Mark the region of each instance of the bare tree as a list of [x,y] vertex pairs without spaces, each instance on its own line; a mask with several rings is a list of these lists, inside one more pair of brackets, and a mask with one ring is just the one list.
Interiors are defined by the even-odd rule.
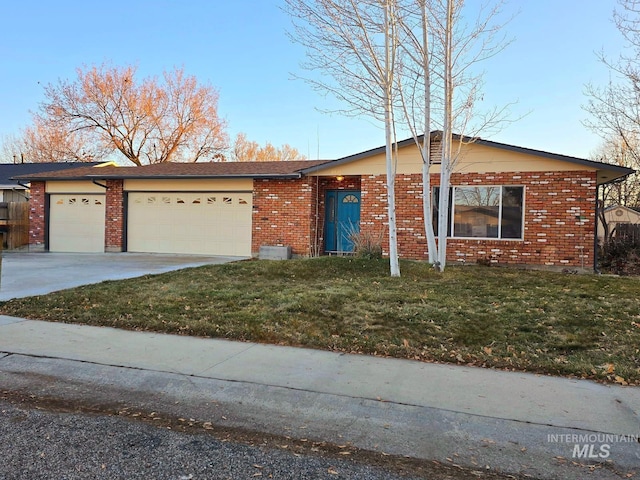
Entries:
[[306,160],[306,156],[302,154],[295,148],[286,143],[280,147],[276,147],[269,142],[261,146],[257,142],[248,140],[246,134],[238,133],[230,151],[230,160],[240,162],[284,161]]
[[4,162],[9,163],[77,162],[101,161],[109,152],[93,142],[82,132],[69,132],[50,122],[44,122],[39,116],[34,115],[32,125],[24,129],[19,136],[4,137],[1,156]]
[[640,153],[638,149],[640,136],[640,0],[618,0],[619,9],[614,12],[613,18],[618,29],[626,41],[629,54],[621,54],[615,59],[608,59],[603,51],[598,54],[599,60],[609,69],[610,75],[609,82],[603,86],[588,84],[585,90],[589,102],[582,107],[592,116],[582,123],[606,141],[612,139],[622,142],[627,150],[627,154],[635,157],[635,163],[640,159]]
[[[119,152],[125,159],[136,165],[174,161],[195,162],[202,159],[218,159],[227,145],[227,139],[224,122],[217,116],[218,93],[211,86],[198,84],[195,77],[187,76],[180,68],[164,73],[161,82],[156,78],[136,79],[136,68],[132,66],[121,68],[102,65],[77,69],[77,78],[74,82],[62,81],[55,85],[51,84],[44,89],[46,98],[35,118],[32,132],[38,133],[43,128],[45,132],[64,133],[68,139],[82,138],[97,151]],[[76,157],[83,157],[82,151],[76,151]],[[30,146],[37,148],[37,143]]]
[[2,143],[0,149],[0,163],[25,163],[24,151],[22,145],[22,138],[12,134],[2,135]]
[[[490,133],[498,131],[508,118],[508,106],[481,108],[483,79],[482,73],[473,72],[477,64],[497,54],[510,43],[500,34],[506,22],[499,22],[503,1],[481,8],[474,22],[462,20],[466,0],[402,0],[399,19],[401,33],[401,74],[397,78],[398,96],[403,115],[423,160],[423,209],[430,262],[442,270],[446,263],[446,247],[448,230],[450,177],[458,160],[464,143],[473,142],[481,132]],[[441,167],[438,206],[438,240],[436,244],[430,209],[434,203],[430,183],[431,165],[439,161]],[[440,158],[433,158],[430,133],[432,123],[442,129],[440,144]]]
[[[640,150],[640,146],[637,140],[629,138],[624,139],[620,138],[612,138],[603,142],[599,148],[592,156],[594,160],[615,165],[628,167],[640,172],[640,160],[637,155]],[[640,174],[636,173],[625,177],[623,181],[610,183],[601,187],[602,193],[603,208],[614,205],[621,205],[633,208],[640,208]]]
[[398,45],[398,6],[396,0],[285,0],[285,9],[293,19],[294,31],[290,38],[306,47],[307,61],[303,66],[310,70],[321,72],[324,76],[320,78],[305,78],[313,87],[325,93],[332,93],[348,107],[340,112],[350,115],[365,114],[384,122],[385,131],[390,270],[391,276],[400,276],[398,257],[395,206],[395,169],[394,146],[396,142],[394,123],[394,86]]
[[[589,101],[582,108],[592,116],[582,123],[604,139],[603,143],[595,154],[597,160],[638,169],[640,165],[640,0],[618,0],[618,9],[614,11],[613,18],[616,26],[626,42],[627,52],[611,60],[602,51],[598,55],[599,60],[609,69],[610,75],[608,83],[603,86],[587,84],[585,91]],[[605,230],[604,234],[607,242],[612,234],[606,221],[604,210],[607,206],[618,204],[633,207],[640,207],[640,181],[637,174],[627,177],[624,181],[606,185],[601,190],[601,198],[598,199],[600,219]]]
[[431,97],[433,58],[430,23],[431,0],[415,0],[404,3],[400,10],[399,28],[401,32],[400,50],[403,61],[403,75],[397,76],[397,87],[401,114],[407,125],[422,159],[423,213],[429,263],[434,264],[437,257],[437,248],[431,215],[432,209],[430,176],[433,163],[431,155],[431,134],[432,110]]

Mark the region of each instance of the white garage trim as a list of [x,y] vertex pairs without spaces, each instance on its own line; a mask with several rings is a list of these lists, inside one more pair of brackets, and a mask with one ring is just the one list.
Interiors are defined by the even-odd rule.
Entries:
[[251,256],[252,208],[252,191],[164,192],[127,192],[127,251],[134,252],[199,254],[233,256]]
[[46,193],[54,194],[61,193],[66,193],[77,194],[78,192],[87,193],[95,193],[99,194],[104,193],[105,189],[102,187],[90,181],[68,181],[54,182],[48,181],[46,184]]
[[253,179],[196,179],[174,178],[169,180],[151,179],[124,179],[124,190],[132,192],[219,192],[226,191],[237,192],[252,191],[253,187]]
[[104,194],[86,193],[75,194],[71,193],[64,194],[50,194],[49,201],[49,251],[56,252],[80,252],[95,253],[104,252],[105,238],[105,208],[106,198]]

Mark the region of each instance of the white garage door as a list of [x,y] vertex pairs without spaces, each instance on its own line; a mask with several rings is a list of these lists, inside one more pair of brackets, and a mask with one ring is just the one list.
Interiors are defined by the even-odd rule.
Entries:
[[50,199],[49,222],[49,250],[53,252],[104,252],[105,240],[105,194],[51,194]]
[[251,256],[252,209],[252,193],[210,192],[204,193],[184,192],[130,192],[128,196],[127,250],[131,252],[182,253],[234,256]]

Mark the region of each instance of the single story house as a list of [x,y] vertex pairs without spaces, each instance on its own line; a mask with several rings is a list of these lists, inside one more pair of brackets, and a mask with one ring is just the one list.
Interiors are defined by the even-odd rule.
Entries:
[[[388,253],[385,150],[380,147],[336,160],[244,163],[169,163],[135,167],[114,167],[86,168],[22,176],[31,182],[31,215],[30,246],[35,249],[64,252],[165,252],[242,256],[255,255],[263,245],[290,246],[294,255],[307,256],[350,251],[353,247],[350,234],[357,231],[384,236],[383,252]],[[596,225],[596,198],[598,186],[621,178],[633,172],[629,168],[478,139],[464,144],[452,176],[451,215],[448,248],[449,261],[473,263],[480,260],[506,264],[522,264],[567,267],[590,267],[594,261]],[[400,258],[426,259],[427,253],[422,206],[422,162],[412,138],[398,143],[396,190],[398,245]],[[438,189],[439,166],[434,164],[431,182]],[[434,152],[438,149],[439,132],[433,132]]]

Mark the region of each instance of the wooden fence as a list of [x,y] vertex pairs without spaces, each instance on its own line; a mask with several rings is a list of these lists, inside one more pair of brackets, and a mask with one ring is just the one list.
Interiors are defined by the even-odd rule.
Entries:
[[29,238],[29,202],[9,202],[1,205],[0,212],[0,227],[3,233],[2,236],[7,249],[14,249],[28,244]]
[[640,224],[620,223],[615,226],[615,237],[618,239],[622,239],[635,242],[640,242]]

